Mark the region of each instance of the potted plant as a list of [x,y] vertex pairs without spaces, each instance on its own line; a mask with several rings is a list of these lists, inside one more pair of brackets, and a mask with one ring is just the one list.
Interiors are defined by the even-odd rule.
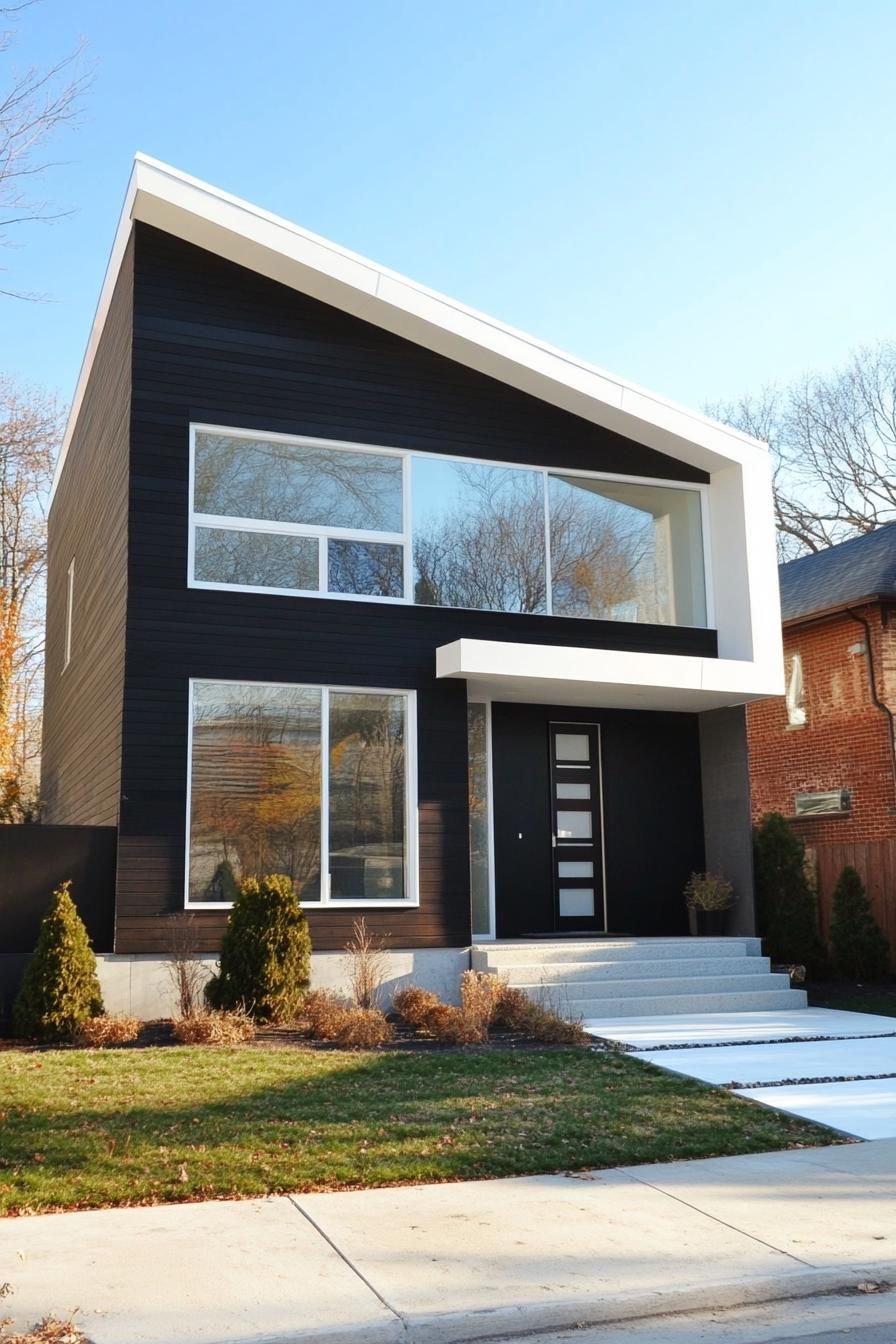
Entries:
[[735,901],[733,884],[721,874],[705,873],[692,873],[686,885],[684,893],[688,912],[689,927],[691,935],[720,935],[724,930],[725,912],[732,907]]

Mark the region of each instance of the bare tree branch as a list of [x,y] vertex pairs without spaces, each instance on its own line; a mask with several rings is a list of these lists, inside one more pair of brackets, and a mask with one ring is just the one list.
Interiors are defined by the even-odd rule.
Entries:
[[769,443],[773,455],[775,507],[781,560],[824,549],[849,537],[872,531],[883,523],[896,520],[896,344],[884,342],[874,347],[859,348],[845,367],[826,375],[807,376],[784,389],[772,388],[736,401],[707,407],[708,414]]
[[[0,87],[0,246],[10,246],[9,230],[31,223],[53,223],[68,213],[31,194],[31,183],[59,163],[44,156],[43,148],[61,130],[75,125],[82,110],[84,96],[91,83],[91,74],[81,68],[83,47],[82,42],[76,50],[46,69],[31,66],[12,76],[12,81],[6,88]],[[0,19],[14,19],[31,6],[32,0],[0,8]],[[35,300],[43,296],[4,286],[0,291],[1,296]],[[15,41],[15,29],[0,33],[0,53],[8,51]]]

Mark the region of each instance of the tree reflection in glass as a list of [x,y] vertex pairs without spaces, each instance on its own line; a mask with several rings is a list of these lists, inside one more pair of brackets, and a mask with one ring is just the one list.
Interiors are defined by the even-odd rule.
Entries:
[[329,804],[331,899],[404,899],[406,892],[406,799],[405,790],[406,696],[333,691],[330,695]]
[[292,878],[304,899],[320,898],[321,694],[318,689],[286,686],[241,685],[204,682],[193,684],[193,718],[189,894],[192,901],[215,899],[215,876],[221,864],[229,864],[236,878],[282,872]]
[[319,547],[317,538],[225,528],[196,527],[194,571],[196,580],[246,586],[315,591],[319,590]]
[[415,457],[412,465],[414,597],[416,604],[511,612],[546,612],[545,518],[543,476],[533,471]]
[[194,508],[197,513],[366,531],[402,532],[402,459],[394,455],[239,437],[200,431],[195,434]]

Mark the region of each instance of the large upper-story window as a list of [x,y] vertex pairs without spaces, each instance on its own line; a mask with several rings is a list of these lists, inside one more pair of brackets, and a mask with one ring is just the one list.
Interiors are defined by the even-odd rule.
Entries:
[[237,882],[244,876],[283,873],[292,878],[304,904],[413,902],[414,789],[412,693],[253,683],[194,681],[191,687],[190,779],[187,904],[214,905],[230,903]]
[[703,542],[705,488],[585,473],[467,461],[441,456],[196,426],[193,433],[192,505],[190,582],[195,585],[499,611],[691,626],[708,625]]

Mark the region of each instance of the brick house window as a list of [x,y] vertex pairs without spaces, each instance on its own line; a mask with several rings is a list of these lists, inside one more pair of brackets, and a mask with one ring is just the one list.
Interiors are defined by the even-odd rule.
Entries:
[[787,668],[786,703],[788,724],[793,727],[805,725],[807,720],[806,713],[802,659],[800,653],[795,653],[790,656]]

